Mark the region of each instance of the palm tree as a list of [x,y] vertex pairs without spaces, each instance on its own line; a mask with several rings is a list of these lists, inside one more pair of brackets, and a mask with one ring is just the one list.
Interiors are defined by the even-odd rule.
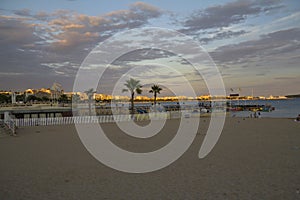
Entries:
[[90,88],[90,89],[84,92],[88,97],[88,101],[89,111],[89,115],[90,117],[92,112],[91,111],[91,105],[94,94],[95,93],[97,92],[92,88]]
[[[62,94],[59,98],[58,100],[63,103],[67,103],[69,100],[68,96],[66,94]],[[42,97],[42,99],[43,99],[43,98]]]
[[151,87],[151,91],[150,89],[149,93],[153,93],[154,95],[154,105],[156,105],[156,102],[157,94],[160,94],[160,91],[163,89],[158,86],[160,85],[155,85],[155,84]]
[[142,86],[140,85],[140,81],[132,78],[128,79],[130,80],[127,80],[125,84],[123,84],[127,87],[121,91],[123,92],[127,92],[128,90],[131,94],[131,113],[133,116],[134,112],[134,99],[135,91],[137,94],[141,94],[142,92]]

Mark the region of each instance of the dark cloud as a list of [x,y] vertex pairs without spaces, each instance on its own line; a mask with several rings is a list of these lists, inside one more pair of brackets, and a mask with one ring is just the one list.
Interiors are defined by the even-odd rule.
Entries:
[[213,52],[211,52],[211,55],[215,61],[222,63],[236,64],[249,63],[255,58],[258,60],[264,58],[271,57],[276,58],[276,56],[285,54],[286,53],[290,53],[300,49],[300,28],[291,28],[293,29],[282,30],[267,34],[262,36],[257,40],[253,40],[232,45],[228,45],[222,46],[218,48]]
[[37,13],[32,13],[30,9],[22,9],[20,10],[15,10],[13,13],[18,16],[23,17],[27,17],[29,20],[29,18],[39,20],[46,20],[52,17],[55,17],[55,15],[41,11]]
[[154,49],[146,48],[144,49],[138,49],[134,51],[128,52],[128,53],[123,55],[119,58],[112,64],[117,65],[123,65],[126,63],[130,64],[132,62],[136,62],[146,60],[152,60],[162,58],[167,58],[173,56],[174,56],[174,54],[170,52],[165,51],[160,49]]
[[206,8],[207,9],[197,11],[192,14],[192,16],[187,19],[183,22],[184,29],[181,30],[182,32],[187,33],[191,33],[191,34],[203,29],[221,28],[228,27],[233,24],[241,23],[249,16],[257,15],[263,13],[272,9],[277,9],[283,7],[277,5],[281,2],[277,0],[260,1],[246,0],[239,0],[222,5],[218,5]]
[[276,77],[273,79],[280,80],[295,80],[293,79],[298,80],[299,80],[299,77]]
[[26,23],[24,19],[8,17],[6,16],[0,16],[0,39],[1,37],[0,43],[2,47],[6,47],[2,50],[4,50],[7,48],[11,48],[20,47],[18,48],[29,46],[36,42],[40,40],[34,33],[34,25]]
[[218,40],[227,39],[232,37],[236,37],[244,34],[247,33],[245,30],[242,30],[238,31],[228,31],[220,32],[216,34],[211,37],[201,38],[199,39],[201,43],[204,43],[205,44],[211,41]]
[[177,24],[181,24],[184,27],[177,31],[179,31],[185,34],[191,35],[198,39],[202,44],[206,44],[212,41],[217,40],[226,39],[239,36],[244,34],[248,31],[242,30],[234,31],[223,29],[231,26],[235,24],[239,24],[245,22],[248,17],[250,17],[269,14],[273,14],[280,9],[284,7],[281,3],[281,0],[269,0],[265,1],[255,0],[237,0],[221,5],[215,5],[202,10],[195,11],[192,15],[188,17],[182,22],[177,22]]
[[32,16],[32,14],[30,10],[28,9],[23,9],[21,10],[17,10],[13,13],[20,16]]

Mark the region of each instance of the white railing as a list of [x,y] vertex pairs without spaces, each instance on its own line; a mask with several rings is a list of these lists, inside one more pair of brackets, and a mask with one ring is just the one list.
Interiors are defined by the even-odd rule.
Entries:
[[90,116],[81,116],[67,117],[45,118],[30,118],[12,119],[14,120],[14,124],[18,127],[31,126],[35,126],[56,125],[79,124],[97,123],[101,123],[120,122],[130,121],[133,119],[136,121],[143,121],[152,119],[156,120],[169,119],[171,115],[169,114],[171,113],[156,113],[151,115],[147,114],[136,114],[132,117],[131,115],[112,115]]
[[[77,124],[100,123],[123,122],[134,120],[135,121],[157,120],[172,119],[177,119],[182,116],[186,118],[195,117],[200,117],[200,113],[185,112],[175,111],[170,111],[168,112],[158,113],[136,114],[134,116],[130,115],[111,115],[89,116],[81,116],[67,117],[45,118],[28,118],[14,119],[10,118],[10,123],[5,123],[11,128],[9,129],[15,130],[16,127],[33,126],[37,126],[58,125]],[[205,114],[201,114],[201,116],[206,116],[206,112]]]
[[8,112],[5,112],[4,115],[4,123],[9,130],[10,130],[13,135],[15,135],[16,131],[16,128],[15,119],[12,118]]

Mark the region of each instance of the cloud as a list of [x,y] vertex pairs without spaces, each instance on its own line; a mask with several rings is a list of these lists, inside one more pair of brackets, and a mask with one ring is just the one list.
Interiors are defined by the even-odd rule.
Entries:
[[[1,68],[2,76],[5,74],[10,75],[14,75],[18,73],[20,78],[19,83],[24,83],[29,78],[33,78],[41,80],[45,82],[53,82],[53,76],[64,77],[74,77],[78,68],[91,49],[100,42],[117,32],[146,25],[152,19],[160,16],[164,13],[160,9],[142,2],[138,2],[129,6],[129,9],[116,11],[97,16],[90,16],[67,10],[57,10],[53,12],[34,12],[28,9],[18,10],[6,11],[7,15],[0,15],[0,53],[0,58],[3,66],[7,66]],[[36,78],[43,73],[43,79]]]
[[272,57],[273,59],[284,54],[293,52],[300,49],[300,28],[291,28],[293,29],[282,30],[263,35],[257,40],[253,40],[244,42],[238,44],[222,46],[218,48],[213,52],[211,54],[215,61],[222,63],[233,64],[250,63],[254,59],[259,60],[262,58],[267,58]]
[[82,33],[74,31],[67,31],[59,34],[55,36],[55,42],[53,42],[51,46],[54,51],[62,51],[60,50],[69,51],[75,48],[79,50],[83,50],[84,46],[88,46],[89,44],[94,45],[95,45],[95,39],[97,39],[99,38],[99,34],[95,32],[86,32]]
[[31,11],[28,9],[24,9],[20,10],[17,10],[13,13],[19,16],[32,16]]
[[[119,10],[97,16],[90,16],[72,11],[68,10],[58,10],[51,13],[42,12],[34,13],[30,9],[14,10],[13,12],[16,22],[23,23],[22,26],[27,26],[33,28],[29,32],[41,39],[40,43],[47,44],[50,50],[68,50],[74,48],[91,48],[111,35],[117,32],[124,30],[140,27],[148,23],[152,19],[160,17],[163,13],[160,9],[144,2],[138,2],[131,4],[127,10]],[[19,33],[23,36],[22,32]]]
[[227,3],[228,4],[212,6],[205,9],[194,12],[190,17],[183,22],[184,29],[182,29],[183,32],[188,33],[198,32],[200,30],[204,29],[221,28],[228,27],[231,25],[243,22],[249,16],[257,15],[274,9],[278,9],[282,7],[277,4],[281,1],[275,0],[261,1],[257,1],[249,0],[251,1],[241,0],[236,1]]
[[299,80],[299,77],[276,77],[273,79],[280,80]]
[[28,17],[32,19],[41,20],[46,20],[52,16],[51,14],[41,11],[37,13],[32,13],[30,9],[22,9],[20,10],[15,10],[13,13],[18,16],[23,17]]
[[1,37],[0,43],[2,47],[9,48],[7,47],[24,46],[29,45],[35,42],[41,40],[34,33],[34,29],[35,29],[34,25],[28,23],[27,24],[25,19],[16,18],[4,16],[0,16],[0,39]]
[[136,2],[131,5],[131,9],[132,11],[137,13],[141,13],[143,14],[145,18],[154,18],[159,17],[162,13],[162,11],[158,8],[149,4],[142,2]]
[[246,34],[247,32],[244,30],[236,31],[232,31],[228,30],[230,31],[225,31],[219,32],[211,37],[207,37],[201,38],[199,39],[201,43],[204,43],[205,44],[211,41],[216,40],[229,39],[227,38],[235,37]]
[[163,58],[168,58],[175,55],[173,53],[169,52],[159,49],[154,49],[146,48],[144,49],[139,49],[135,50],[123,55],[116,60],[115,60],[113,64],[118,65],[129,65],[129,67],[132,63],[142,61],[149,60],[153,60]]
[[[225,84],[230,85],[236,85],[240,87],[255,87],[261,90],[261,94],[269,90],[262,91],[262,88],[267,88],[277,90],[285,85],[292,84],[289,89],[293,90],[297,87],[294,87],[296,79],[290,78],[281,78],[284,77],[295,77],[299,72],[300,37],[300,28],[293,28],[291,29],[281,30],[262,35],[258,39],[234,44],[221,46],[214,51],[210,53],[217,66],[222,66],[221,72],[227,76],[223,76]],[[287,91],[276,91],[282,94]]]
[[[55,47],[58,48],[72,47],[87,42],[87,40],[93,42],[94,44],[99,42],[105,39],[109,35],[111,35],[119,31],[129,29],[140,27],[148,23],[150,19],[156,18],[162,15],[163,13],[160,9],[148,4],[141,2],[137,2],[129,6],[128,10],[119,10],[115,11],[99,16],[90,16],[76,13],[68,11],[62,11],[54,13],[57,17],[51,20],[48,24],[51,28],[51,29],[61,33],[57,34],[52,34],[53,40],[59,40],[55,42]],[[87,36],[90,39],[86,39]]]
[[249,31],[247,31],[242,29],[238,30],[229,30],[233,27],[246,22],[247,19],[251,17],[257,17],[261,15],[268,15],[273,14],[280,9],[284,7],[279,0],[269,0],[265,1],[253,0],[238,0],[229,2],[222,5],[216,5],[208,7],[204,9],[195,11],[188,17],[181,22],[175,22],[183,27],[177,31],[196,37],[202,44],[206,44],[215,40],[219,40],[226,39],[243,35]]

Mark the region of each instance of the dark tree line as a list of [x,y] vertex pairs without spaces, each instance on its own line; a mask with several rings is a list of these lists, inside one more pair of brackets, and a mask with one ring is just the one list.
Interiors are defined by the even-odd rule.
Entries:
[[[46,96],[38,97],[34,95],[28,95],[26,99],[25,94],[21,94],[16,96],[16,102],[48,102],[57,101],[61,103],[70,103],[71,101],[71,100],[68,96],[64,94],[62,95],[57,99],[50,99],[50,98]],[[0,102],[1,104],[5,104],[12,103],[11,95],[5,94],[0,94]]]

